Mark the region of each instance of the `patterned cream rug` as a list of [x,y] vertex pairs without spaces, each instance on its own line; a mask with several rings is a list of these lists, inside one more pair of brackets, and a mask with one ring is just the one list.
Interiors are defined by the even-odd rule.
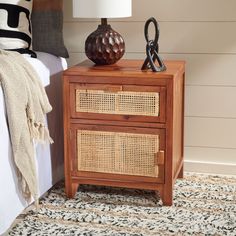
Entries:
[[63,184],[58,185],[51,190],[49,194],[40,201],[40,210],[37,212],[32,210],[27,213],[23,220],[18,223],[9,233],[9,235],[28,235],[32,236],[49,235],[66,235],[71,236],[75,235],[94,236],[143,236],[174,235],[223,235],[236,236],[236,178],[231,177],[197,174],[193,174],[187,173],[184,179],[179,179],[175,185],[174,196],[174,203],[172,207],[163,207],[161,202],[152,191],[147,191],[106,187],[85,186],[81,186],[74,199],[66,199]]

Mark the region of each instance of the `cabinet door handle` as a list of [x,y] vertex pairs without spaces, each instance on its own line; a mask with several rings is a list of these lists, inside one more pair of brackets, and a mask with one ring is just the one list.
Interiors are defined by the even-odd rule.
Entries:
[[123,90],[123,89],[122,85],[108,85],[110,86],[105,86],[107,87],[103,88],[104,92],[118,92]]
[[158,165],[164,165],[164,161],[165,157],[164,159],[165,154],[164,150],[160,150],[160,151],[156,153],[155,158],[155,163],[156,167]]

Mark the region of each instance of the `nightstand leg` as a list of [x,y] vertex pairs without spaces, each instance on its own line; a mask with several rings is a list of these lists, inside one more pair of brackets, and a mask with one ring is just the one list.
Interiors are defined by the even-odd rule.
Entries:
[[75,195],[78,189],[79,185],[78,183],[72,183],[68,185],[66,185],[66,191],[65,189],[66,193],[66,196],[69,198],[73,198]]
[[177,178],[184,178],[184,172],[183,174],[184,170],[184,167],[183,164],[180,170]]
[[164,207],[165,206],[171,206],[173,202],[172,197],[173,194],[172,189],[165,190],[167,189],[163,188],[165,189],[161,188],[157,191],[155,191],[155,193],[158,198],[160,197],[162,201]]
[[171,206],[173,203],[173,192],[172,188],[168,186],[164,186],[162,197],[163,206]]

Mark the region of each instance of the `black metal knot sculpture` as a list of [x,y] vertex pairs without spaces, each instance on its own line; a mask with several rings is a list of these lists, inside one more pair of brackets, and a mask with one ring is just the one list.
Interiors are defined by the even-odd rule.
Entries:
[[[158,54],[159,50],[158,39],[159,41],[159,26],[155,18],[153,16],[146,21],[144,31],[145,38],[147,43],[146,48],[146,54],[147,56],[145,60],[141,69],[141,70],[152,69],[152,71],[157,72],[165,71],[166,70],[166,66],[164,64],[162,60]],[[150,23],[153,23],[155,28],[155,36],[154,40],[149,40],[148,29]],[[155,63],[156,60],[158,64],[158,67]]]

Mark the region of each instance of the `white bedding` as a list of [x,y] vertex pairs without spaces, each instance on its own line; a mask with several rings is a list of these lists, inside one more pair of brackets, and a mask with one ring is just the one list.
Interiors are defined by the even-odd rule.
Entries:
[[[0,234],[4,233],[11,225],[15,218],[23,211],[27,204],[21,196],[20,192],[18,188],[17,179],[12,158],[8,129],[7,127],[6,114],[3,93],[0,85]],[[25,56],[27,59],[35,69],[39,76],[42,82],[45,87],[50,84],[50,76],[54,75],[63,70],[66,69],[67,65],[65,58],[59,58],[49,54],[40,52],[37,52],[38,59]],[[44,194],[48,189],[52,187],[53,180],[52,179],[52,167],[51,162],[50,149],[49,145],[37,144],[35,148],[35,155],[37,162],[37,167],[39,183],[39,189],[40,195]]]

